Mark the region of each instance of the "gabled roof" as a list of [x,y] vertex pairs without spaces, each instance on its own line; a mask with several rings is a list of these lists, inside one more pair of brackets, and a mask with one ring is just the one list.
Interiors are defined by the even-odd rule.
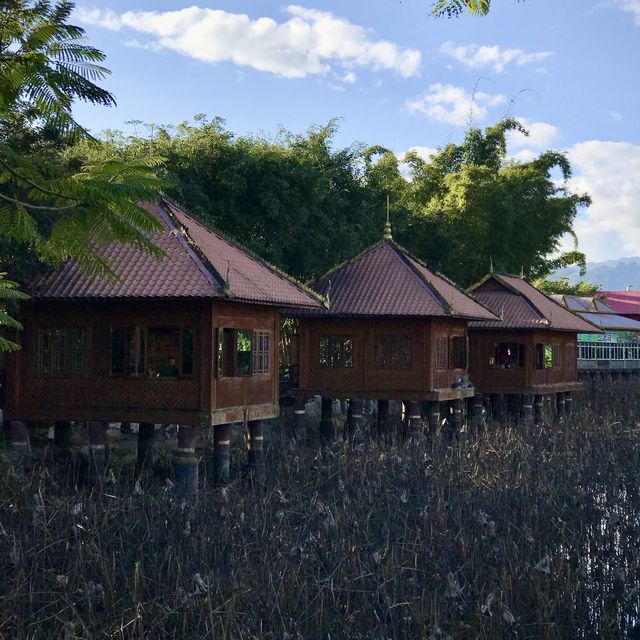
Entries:
[[491,322],[471,322],[470,328],[492,329],[497,328],[522,330],[527,329],[545,329],[585,333],[599,333],[598,328],[571,312],[549,297],[544,294],[520,277],[502,274],[490,273],[469,289],[473,297],[487,306],[502,319]]
[[39,299],[182,298],[220,298],[268,305],[294,307],[322,307],[321,302],[314,293],[230,240],[200,224],[175,204],[163,198],[158,204],[144,203],[143,207],[158,219],[163,228],[162,232],[151,234],[150,239],[166,253],[163,258],[157,259],[131,245],[113,244],[101,251],[115,272],[116,278],[89,278],[75,262],[69,261],[58,269],[49,271],[35,280],[29,288],[32,297]]
[[600,294],[603,294],[606,302],[616,313],[626,315],[640,315],[640,291],[604,291]]
[[447,279],[430,271],[422,262],[411,256],[408,252],[391,240],[383,240],[345,263],[335,268],[311,284],[312,288],[329,299],[329,309],[319,313],[334,316],[376,316],[449,317],[488,319],[496,319],[492,313],[472,299]]
[[624,331],[640,331],[640,321],[635,320],[615,313],[612,308],[602,300],[595,296],[591,297],[583,297],[568,295],[553,295],[552,298],[579,316],[604,330],[613,331],[619,330]]

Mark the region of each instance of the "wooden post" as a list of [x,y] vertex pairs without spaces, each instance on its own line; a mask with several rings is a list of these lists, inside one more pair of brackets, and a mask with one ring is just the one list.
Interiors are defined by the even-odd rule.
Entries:
[[432,432],[436,433],[440,428],[441,423],[440,402],[436,401],[429,402],[429,427]]
[[564,419],[566,406],[565,405],[565,394],[563,392],[555,394],[556,398],[555,397],[556,403],[556,412],[559,419]]
[[348,424],[348,429],[349,435],[355,439],[360,439],[364,436],[362,430],[363,424],[363,400],[359,399],[349,399]]
[[249,473],[259,482],[263,482],[265,474],[264,463],[264,420],[254,420],[248,422],[248,437],[247,441],[248,449],[248,463]]
[[333,399],[323,396],[321,397],[321,411],[320,432],[325,441],[330,441],[334,436],[333,422],[332,418],[333,414]]
[[535,420],[536,424],[541,424],[544,419],[544,396],[538,394],[535,395],[534,408],[534,412]]
[[453,412],[452,421],[453,433],[457,438],[460,434],[462,429],[463,421],[463,409],[464,401],[461,399],[457,399],[453,401]]
[[231,424],[220,424],[214,426],[214,467],[213,474],[214,482],[218,484],[225,484],[229,481],[230,473],[230,442]]
[[137,439],[137,458],[135,472],[135,478],[139,479],[153,475],[153,448],[155,432],[155,423],[140,422]]
[[473,406],[472,410],[473,422],[474,428],[478,431],[482,430],[483,424],[483,409],[484,411],[483,401],[484,399],[482,394],[476,393],[473,398]]
[[522,413],[522,417],[524,424],[529,425],[533,424],[534,418],[534,398],[533,394],[526,394],[523,396]]
[[387,433],[389,429],[389,400],[377,400],[377,428],[378,436],[381,437]]
[[492,396],[487,394],[484,397],[485,416],[488,421],[492,421],[493,415]]
[[90,421],[88,425],[89,470],[88,471],[88,478],[89,482],[94,484],[103,482],[105,477],[106,460],[107,430],[107,423],[103,421]]
[[306,408],[306,398],[303,396],[294,396],[294,422],[293,431],[294,439],[298,441],[305,441],[307,433]]
[[69,454],[71,447],[71,423],[68,421],[56,421],[54,427],[54,447],[62,454]]
[[25,421],[13,420],[9,422],[9,438],[10,446],[16,460],[23,469],[27,469],[31,467],[31,459],[30,444],[28,432],[28,427]]
[[573,411],[573,396],[571,392],[566,392],[565,395],[565,414],[567,415],[571,415]]
[[178,429],[177,446],[173,454],[173,465],[174,475],[176,482],[176,488],[179,494],[184,495],[193,495],[197,493],[198,489],[198,462],[195,456],[195,450],[196,430],[192,426],[180,424]]
[[407,437],[410,442],[417,442],[421,438],[422,430],[421,403],[418,401],[407,401],[405,404],[405,414],[407,429]]

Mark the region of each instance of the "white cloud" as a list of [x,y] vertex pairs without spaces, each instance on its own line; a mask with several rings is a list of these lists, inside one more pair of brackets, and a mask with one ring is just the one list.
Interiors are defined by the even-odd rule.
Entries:
[[340,79],[346,84],[354,84],[357,82],[357,78],[356,74],[352,72],[348,72]]
[[454,124],[473,119],[484,120],[488,113],[488,109],[505,103],[505,96],[498,94],[489,94],[477,91],[473,95],[467,93],[463,88],[448,84],[437,83],[429,86],[426,92],[422,95],[405,101],[405,107],[409,112],[421,114],[431,120],[445,123]]
[[489,46],[485,45],[481,46],[473,44],[469,45],[457,45],[453,42],[447,41],[439,48],[441,52],[454,58],[470,69],[476,69],[484,67],[492,67],[496,73],[502,73],[508,64],[512,63],[518,66],[536,63],[546,59],[555,52],[547,51],[528,53],[518,48],[502,48],[497,45]]
[[636,25],[640,27],[640,0],[618,0],[616,4],[624,11],[631,14]]
[[575,174],[569,184],[574,191],[590,193],[593,203],[576,222],[575,228],[580,241],[581,248],[591,260],[600,260],[632,255],[640,255],[640,182],[636,179],[640,172],[640,146],[625,142],[614,142],[591,140],[574,145],[569,151],[569,157]]
[[610,109],[609,114],[614,120],[618,120],[619,121],[623,119],[623,116],[618,112],[614,110],[611,110]]
[[515,119],[521,123],[529,133],[528,137],[517,131],[512,131],[507,134],[508,144],[517,147],[533,147],[539,149],[548,148],[558,136],[558,129],[554,125],[544,122],[537,122],[531,121],[525,118],[516,116]]
[[290,18],[282,22],[266,17],[251,19],[248,15],[194,6],[174,11],[127,11],[119,15],[109,10],[77,8],[74,16],[79,22],[116,30],[128,29],[151,36],[151,44],[209,63],[226,61],[289,78],[301,78],[314,74],[326,74],[334,65],[351,68],[355,66],[368,67],[375,71],[392,70],[405,77],[418,76],[421,59],[421,53],[414,49],[402,48],[388,41],[373,39],[371,31],[327,12],[291,5],[285,9]]

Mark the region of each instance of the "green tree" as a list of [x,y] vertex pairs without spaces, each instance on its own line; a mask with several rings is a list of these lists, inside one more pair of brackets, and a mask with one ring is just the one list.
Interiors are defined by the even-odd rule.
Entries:
[[[457,17],[465,12],[475,16],[483,16],[488,14],[491,8],[491,0],[438,0],[432,5],[431,15],[437,17]],[[524,0],[516,0],[520,2]]]
[[556,279],[537,279],[533,284],[544,293],[549,294],[555,294],[570,295],[588,297],[593,296],[602,286],[588,281],[580,281],[572,285],[567,277],[560,277]]
[[[412,176],[409,200],[413,209],[413,222],[407,230],[407,245],[457,282],[466,285],[485,274],[491,261],[500,270],[517,274],[522,270],[530,277],[542,277],[559,267],[574,264],[584,265],[584,256],[577,248],[552,259],[564,234],[574,234],[572,226],[578,207],[590,203],[588,195],[571,193],[566,185],[571,173],[570,163],[562,152],[546,151],[530,162],[520,163],[507,159],[506,134],[513,130],[527,132],[516,120],[508,118],[484,130],[470,129],[460,145],[450,144],[426,161],[411,153],[407,159]],[[558,171],[564,180],[559,187],[554,180],[553,171]]]

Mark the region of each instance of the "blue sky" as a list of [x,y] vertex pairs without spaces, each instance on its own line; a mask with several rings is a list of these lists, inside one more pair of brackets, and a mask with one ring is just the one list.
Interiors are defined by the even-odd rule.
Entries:
[[118,108],[76,107],[78,120],[96,132],[106,128],[132,129],[124,123],[133,119],[164,125],[190,119],[197,113],[224,117],[231,132],[274,134],[280,126],[299,133],[335,117],[341,118],[337,144],[346,145],[358,141],[385,145],[400,154],[415,146],[423,153],[461,138],[469,124],[482,127],[510,114],[530,128],[531,137],[513,136],[509,146],[510,155],[525,160],[547,148],[566,150],[574,168],[573,189],[590,192],[595,204],[581,213],[575,227],[588,260],[603,260],[640,254],[640,0],[495,0],[489,17],[432,20],[428,15],[430,0],[309,1],[292,4],[238,0],[79,0],[74,19],[86,28],[90,43],[105,51],[112,76],[103,84],[117,95]]

